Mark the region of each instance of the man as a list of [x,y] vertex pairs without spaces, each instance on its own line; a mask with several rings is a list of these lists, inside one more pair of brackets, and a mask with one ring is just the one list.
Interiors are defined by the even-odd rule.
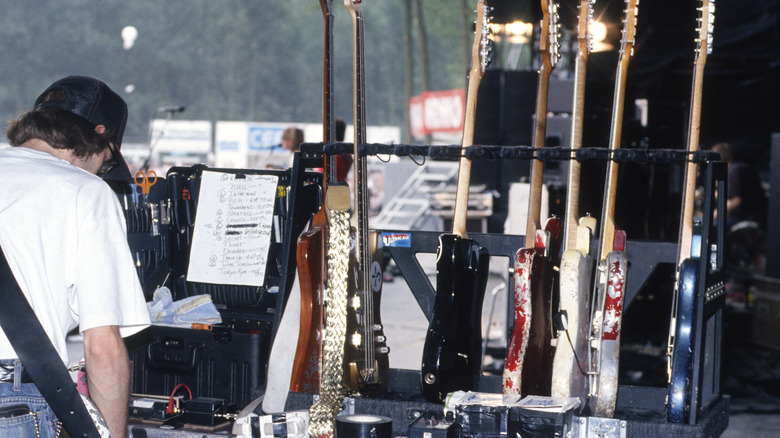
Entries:
[[[81,76],[70,76],[54,83],[38,98],[33,109],[11,122],[6,131],[11,147],[0,150],[0,244],[17,281],[64,363],[69,363],[66,339],[67,332],[78,326],[83,339],[90,395],[106,420],[112,437],[125,437],[129,394],[129,360],[122,338],[139,331],[149,324],[148,311],[127,243],[124,217],[118,199],[106,183],[96,175],[108,172],[129,181],[129,170],[119,151],[127,116],[126,103],[100,80]],[[20,368],[14,352],[4,334],[0,332],[0,363],[6,370],[0,369],[0,408],[20,403],[20,398],[37,414],[38,424],[25,432],[35,436],[37,428],[43,438],[56,434],[57,421],[33,383],[19,383]],[[5,436],[7,422],[17,419],[0,418],[0,436]]]
[[744,161],[735,160],[732,149],[729,143],[724,142],[713,145],[712,150],[720,153],[722,161],[726,161],[728,168],[727,201],[726,206],[727,216],[727,231],[741,222],[750,221],[757,223],[761,230],[766,230],[766,225],[768,205],[768,201],[759,177],[757,171]]

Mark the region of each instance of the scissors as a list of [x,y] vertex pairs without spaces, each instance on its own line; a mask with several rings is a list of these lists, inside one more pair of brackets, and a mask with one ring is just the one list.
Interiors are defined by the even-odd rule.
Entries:
[[[157,180],[157,176],[155,171],[151,170],[146,173],[140,170],[135,173],[134,178],[134,183],[140,186],[144,195],[148,195],[150,191],[150,187],[154,185]],[[139,174],[142,178],[139,183]]]

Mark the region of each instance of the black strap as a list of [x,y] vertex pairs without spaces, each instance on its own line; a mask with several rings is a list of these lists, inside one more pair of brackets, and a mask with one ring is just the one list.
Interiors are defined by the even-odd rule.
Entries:
[[0,250],[0,314],[0,325],[26,370],[49,405],[70,435],[74,437],[99,437],[98,432],[66,368],[20,288],[1,249]]

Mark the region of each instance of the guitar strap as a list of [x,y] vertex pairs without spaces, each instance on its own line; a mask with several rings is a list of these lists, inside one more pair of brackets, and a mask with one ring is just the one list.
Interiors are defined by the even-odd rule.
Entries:
[[0,312],[0,326],[33,381],[55,414],[72,437],[99,437],[98,432],[65,366],[19,286],[1,249],[0,250]]
[[[320,376],[321,382],[320,399],[310,408],[310,437],[333,437],[335,428],[335,418],[343,402],[342,380],[343,376],[344,346],[346,331],[348,269],[350,249],[348,199],[347,195],[347,203],[338,210],[329,202],[329,230],[328,269],[326,299],[326,325],[324,333],[321,372]],[[332,186],[328,193],[328,199],[332,200],[337,189],[346,189],[346,186]]]

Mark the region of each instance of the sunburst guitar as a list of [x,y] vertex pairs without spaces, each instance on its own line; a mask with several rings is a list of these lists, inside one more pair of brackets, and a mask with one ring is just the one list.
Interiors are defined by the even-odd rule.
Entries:
[[[320,378],[319,374],[322,351],[324,316],[323,306],[324,300],[324,285],[327,267],[326,254],[327,230],[327,213],[324,205],[312,219],[310,228],[299,236],[296,255],[301,297],[301,311],[298,341],[291,375],[290,390],[295,392],[318,393]],[[333,17],[332,0],[320,0],[324,22],[323,81],[323,142],[332,142],[336,140],[335,129],[333,90]],[[336,159],[324,158],[323,196],[327,191],[328,185],[336,180]]]

